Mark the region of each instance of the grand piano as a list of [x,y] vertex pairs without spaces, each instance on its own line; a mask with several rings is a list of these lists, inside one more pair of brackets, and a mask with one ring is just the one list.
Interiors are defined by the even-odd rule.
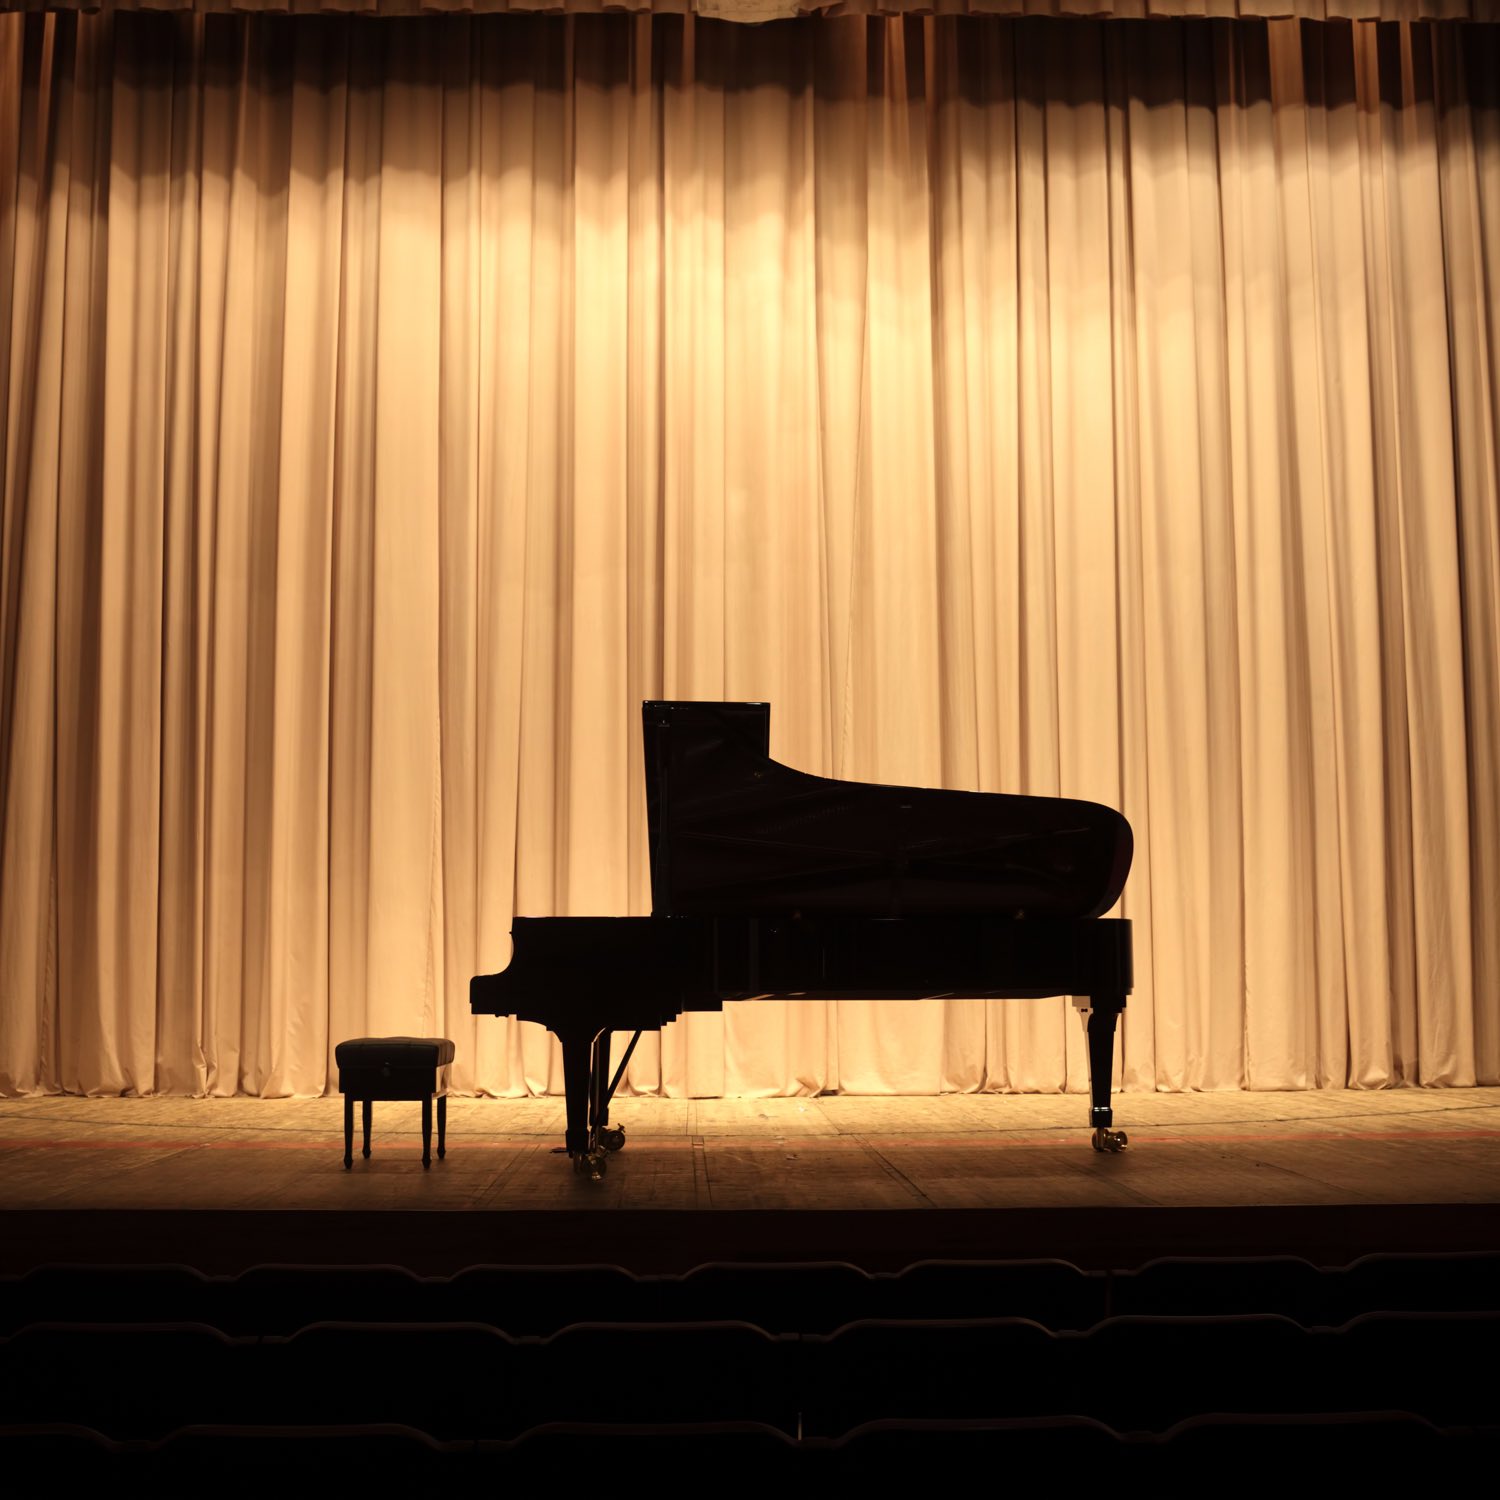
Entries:
[[[651,702],[642,705],[653,914],[643,917],[516,917],[508,968],[471,979],[471,1011],[540,1022],[562,1043],[566,1105],[566,1150],[576,1168],[598,1179],[626,1137],[609,1123],[609,1105],[640,1036],[690,1011],[719,1010],[726,1000],[1072,996],[1085,1017],[1091,1085],[1090,1122],[1094,1150],[1119,1151],[1127,1137],[1112,1128],[1111,1079],[1116,1023],[1132,985],[1131,923],[1103,916],[1117,901],[1129,871],[1134,842],[1127,819],[1109,807],[1077,800],[847,782],[804,773],[770,759],[767,703]],[[611,1032],[634,1033],[611,1075]]]

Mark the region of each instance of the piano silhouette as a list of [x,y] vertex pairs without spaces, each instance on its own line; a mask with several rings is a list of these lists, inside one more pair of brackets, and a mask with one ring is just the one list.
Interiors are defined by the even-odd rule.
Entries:
[[[1132,985],[1131,923],[1104,917],[1122,891],[1134,850],[1130,825],[1115,809],[1080,800],[846,782],[797,771],[769,758],[769,704],[646,701],[643,713],[652,906],[650,917],[516,917],[510,966],[470,981],[471,1011],[540,1022],[558,1037],[563,1051],[567,1150],[576,1168],[599,1178],[625,1133],[609,1124],[609,1105],[640,1036],[688,1012],[721,1009],[725,1000],[1073,996],[1086,1020],[1094,1150],[1118,1151],[1127,1139],[1113,1127],[1110,1093],[1116,1023]],[[612,1030],[634,1034],[611,1076]]]

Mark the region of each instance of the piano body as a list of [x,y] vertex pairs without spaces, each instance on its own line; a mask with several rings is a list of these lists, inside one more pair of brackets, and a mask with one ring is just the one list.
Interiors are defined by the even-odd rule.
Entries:
[[[510,966],[470,981],[471,1011],[540,1022],[558,1037],[563,1050],[568,1152],[577,1168],[598,1177],[625,1134],[609,1125],[609,1103],[640,1035],[690,1011],[721,1009],[725,1000],[1074,996],[1085,1016],[1091,1080],[1090,1122],[1096,1151],[1119,1151],[1127,1137],[1112,1129],[1111,1074],[1117,1018],[1133,985],[1130,921],[1106,918],[1128,875],[1134,841],[1127,820],[1113,809],[1086,801],[845,782],[800,772],[769,758],[769,705],[756,703],[646,702],[643,709],[652,906],[650,917],[516,917]],[[610,1074],[610,1037],[613,1030],[635,1033],[617,1069]]]

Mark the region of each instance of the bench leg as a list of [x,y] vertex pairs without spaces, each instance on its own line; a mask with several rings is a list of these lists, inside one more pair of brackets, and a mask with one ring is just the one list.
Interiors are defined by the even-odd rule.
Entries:
[[437,1128],[438,1136],[437,1155],[441,1160],[445,1155],[446,1113],[447,1096],[443,1095],[438,1097],[437,1108]]
[[354,1101],[352,1095],[346,1093],[344,1097],[344,1154],[343,1163],[346,1170],[352,1169],[353,1115],[353,1109]]
[[362,1102],[363,1158],[368,1159],[371,1154],[372,1101],[366,1098]]
[[431,1095],[422,1097],[422,1141],[423,1147],[422,1162],[424,1169],[429,1168],[431,1160],[432,1104]]

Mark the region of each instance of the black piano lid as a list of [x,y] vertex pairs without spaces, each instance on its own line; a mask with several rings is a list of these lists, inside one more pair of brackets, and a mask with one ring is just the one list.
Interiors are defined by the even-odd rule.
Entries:
[[654,915],[805,913],[881,915],[997,915],[1080,918],[1099,917],[1117,901],[1129,871],[1134,844],[1130,826],[1122,814],[1101,804],[1074,799],[862,783],[815,776],[769,758],[769,704],[647,701],[642,708],[653,910]]

